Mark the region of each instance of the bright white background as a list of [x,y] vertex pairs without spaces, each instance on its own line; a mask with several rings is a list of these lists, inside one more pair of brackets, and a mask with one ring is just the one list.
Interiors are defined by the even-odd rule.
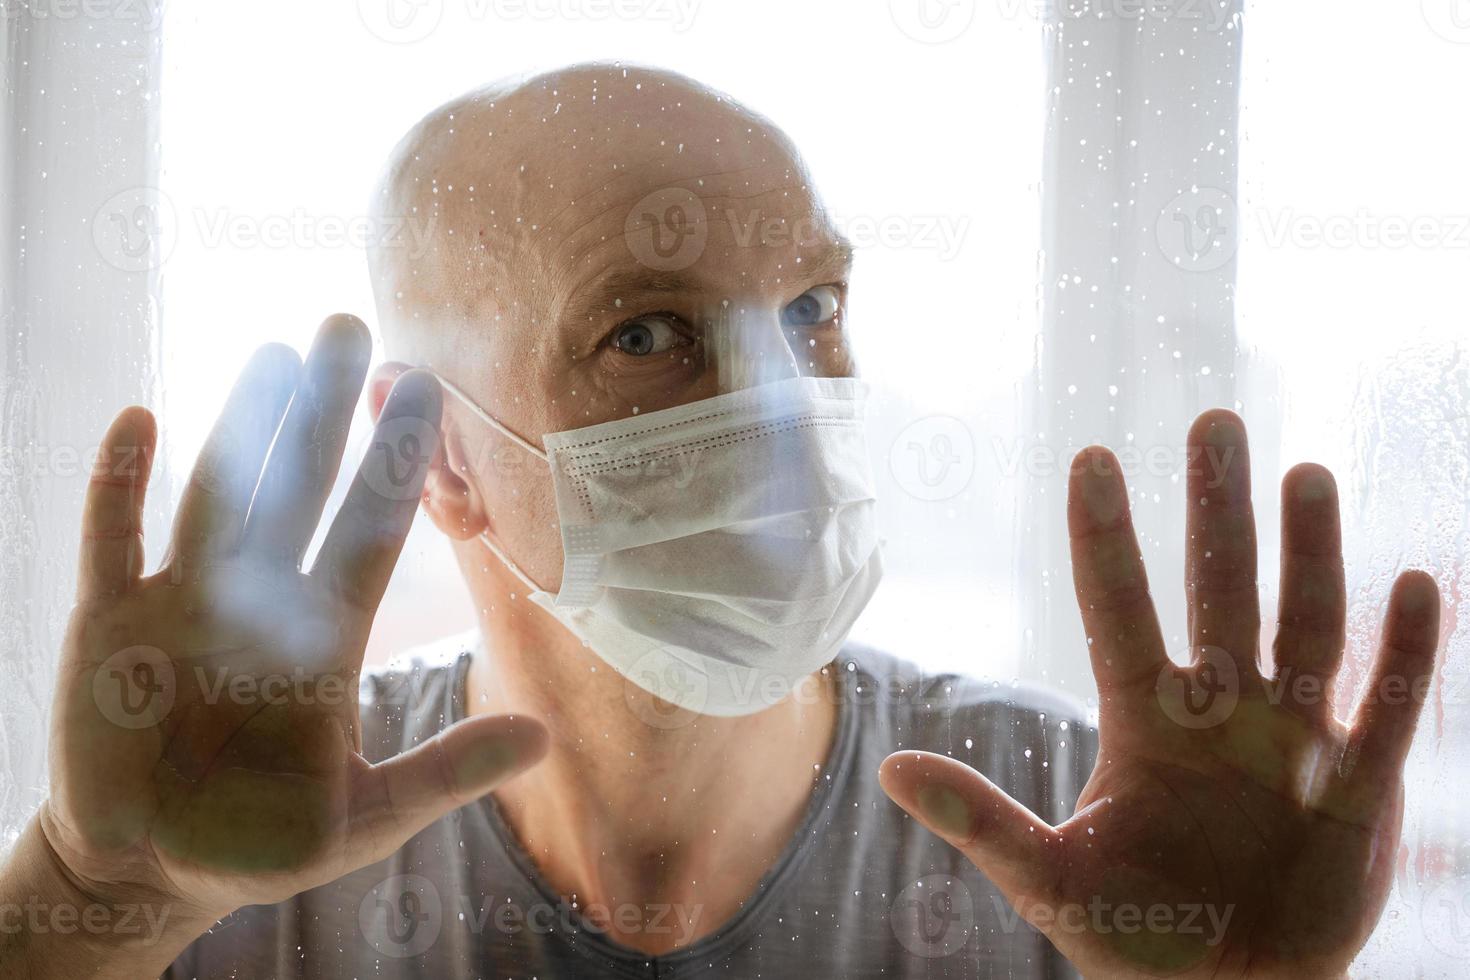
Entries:
[[[1009,594],[1013,484],[1002,476],[989,436],[1014,437],[1018,386],[1030,365],[1035,329],[1041,70],[1039,24],[1024,13],[981,7],[964,37],[942,45],[906,34],[885,4],[800,4],[770,0],[694,3],[692,22],[684,26],[675,3],[651,3],[645,19],[503,18],[481,3],[428,2],[400,33],[386,27],[387,0],[309,4],[271,0],[248,4],[174,3],[165,30],[163,188],[176,213],[177,235],[164,266],[166,438],[181,479],[239,366],[257,344],[276,338],[304,349],[319,319],[340,308],[374,320],[362,249],[341,241],[344,222],[361,221],[379,165],[403,131],[438,103],[489,80],[585,60],[625,60],[667,67],[695,76],[774,118],[802,147],[838,223],[859,240],[877,222],[892,222],[897,236],[861,248],[852,298],[853,324],[866,373],[879,385],[874,444],[889,537],[889,579],[859,632],[868,639],[933,664],[1008,675],[1017,671],[1014,617]],[[422,517],[378,621],[370,658],[469,624],[469,610],[447,549]],[[984,447],[966,491],[938,505],[912,497],[893,477],[888,452],[905,425],[935,413],[962,417]],[[440,11],[443,20],[420,41],[393,43],[422,33]],[[915,465],[900,442],[900,473]]]
[[[692,7],[650,4],[643,19],[503,16],[472,0],[425,0],[401,31],[386,25],[387,0],[258,3],[173,3],[166,32],[163,113],[164,188],[178,225],[163,273],[164,426],[176,480],[186,469],[240,363],[257,344],[276,338],[304,348],[322,315],[341,308],[374,319],[361,248],[329,238],[363,214],[379,162],[405,128],[442,100],[498,77],[594,58],[649,63],[690,73],[775,118],[804,150],[830,207],[847,224],[897,218],[907,237],[860,249],[851,319],[867,376],[879,386],[873,433],[889,546],[889,577],[858,635],[932,667],[1046,680],[1022,661],[1014,582],[1018,480],[1006,457],[1023,437],[1020,409],[1036,341],[1043,77],[1041,27],[1025,2],[960,0],[950,11],[974,16],[957,38],[923,29],[908,4],[707,0]],[[1455,976],[1470,960],[1470,889],[1441,885],[1470,868],[1463,783],[1470,760],[1470,626],[1460,614],[1470,551],[1470,347],[1465,309],[1470,283],[1470,136],[1457,105],[1470,86],[1470,21],[1458,0],[1380,3],[1280,0],[1246,5],[1237,301],[1244,363],[1262,365],[1246,415],[1276,423],[1282,465],[1310,457],[1332,466],[1342,482],[1353,615],[1349,669],[1362,672],[1392,575],[1413,563],[1437,572],[1448,593],[1446,668],[1412,764],[1411,798],[1396,894],[1365,960],[1365,976]],[[470,611],[445,547],[421,520],[375,628],[371,659],[470,624]],[[934,416],[956,416],[973,447],[959,454],[960,492],[934,503],[910,454],[913,430],[932,434]],[[1268,620],[1274,599],[1275,542],[1263,537],[1262,574]],[[1421,220],[1419,244],[1387,245],[1398,224]],[[1257,486],[1259,512],[1275,511],[1274,485]],[[925,231],[937,222],[959,236],[948,247]],[[1167,581],[1160,598],[1177,604],[1181,590]]]

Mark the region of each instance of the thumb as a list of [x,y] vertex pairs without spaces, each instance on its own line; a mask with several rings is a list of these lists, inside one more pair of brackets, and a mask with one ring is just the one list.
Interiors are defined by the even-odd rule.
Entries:
[[880,784],[891,799],[933,832],[959,850],[1002,891],[1007,900],[1021,911],[1040,903],[1052,908],[1059,902],[1063,844],[1060,834],[973,769],[949,757],[923,752],[903,752],[890,755],[879,768]]
[[546,727],[531,718],[512,716],[478,716],[461,722],[411,750],[361,771],[353,788],[349,837],[356,853],[359,846],[371,853],[364,865],[390,854],[416,833],[445,814],[480,799],[503,782],[538,762],[546,753],[550,739]]

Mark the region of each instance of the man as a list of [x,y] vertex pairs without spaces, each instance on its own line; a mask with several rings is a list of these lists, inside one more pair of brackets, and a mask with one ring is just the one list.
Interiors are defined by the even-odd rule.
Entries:
[[[1402,800],[1400,774],[1436,651],[1438,596],[1427,575],[1404,575],[1390,598],[1374,680],[1350,728],[1333,718],[1332,684],[1342,652],[1345,604],[1334,482],[1320,466],[1296,467],[1283,483],[1283,568],[1275,672],[1313,682],[1269,689],[1259,667],[1255,545],[1244,427],[1230,412],[1207,412],[1190,431],[1188,584],[1193,668],[1169,667],[1114,457],[1090,448],[1073,465],[1068,506],[1077,593],[1101,698],[1097,732],[1060,698],[939,677],[842,641],[879,576],[853,358],[843,327],[848,250],[829,226],[794,148],[769,122],[689,80],[659,71],[588,65],[465,96],[425,118],[392,156],[377,209],[433,222],[431,249],[378,248],[371,259],[390,362],[370,383],[376,438],[309,571],[302,572],[369,362],[367,330],[350,316],[328,320],[306,360],[269,346],[246,367],[188,485],[162,569],[145,577],[137,526],[155,425],[142,408],[118,416],[87,496],[78,605],[62,660],[52,738],[52,795],[11,856],[0,900],[152,912],[147,933],[23,929],[0,940],[5,975],[44,976],[851,977],[1057,976],[1075,967],[1088,976],[1340,977],[1373,927],[1389,888]],[[367,631],[419,499],[453,546],[481,615],[474,639],[358,681]]]

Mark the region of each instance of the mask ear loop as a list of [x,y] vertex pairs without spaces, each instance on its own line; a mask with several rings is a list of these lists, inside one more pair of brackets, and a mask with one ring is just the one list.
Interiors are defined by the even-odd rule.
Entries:
[[502,435],[524,450],[549,464],[549,457],[544,450],[535,446],[507,427],[483,409],[461,389],[429,368],[441,385],[462,401],[471,412]]
[[[504,425],[487,412],[457,386],[431,368],[429,370],[444,388],[456,396],[473,414],[500,434],[527,452],[549,464],[549,459],[545,451],[536,447]],[[482,544],[516,577],[533,593],[546,591],[534,582],[509,556],[504,550],[493,541],[487,531],[478,536]]]

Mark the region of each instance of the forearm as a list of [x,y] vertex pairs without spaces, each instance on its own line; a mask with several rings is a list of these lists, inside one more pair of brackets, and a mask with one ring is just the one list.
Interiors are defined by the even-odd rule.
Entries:
[[33,980],[56,978],[132,979],[159,976],[185,947],[212,924],[207,917],[173,902],[134,896],[120,899],[91,894],[67,872],[41,830],[37,819],[32,819],[0,869],[0,977]]

